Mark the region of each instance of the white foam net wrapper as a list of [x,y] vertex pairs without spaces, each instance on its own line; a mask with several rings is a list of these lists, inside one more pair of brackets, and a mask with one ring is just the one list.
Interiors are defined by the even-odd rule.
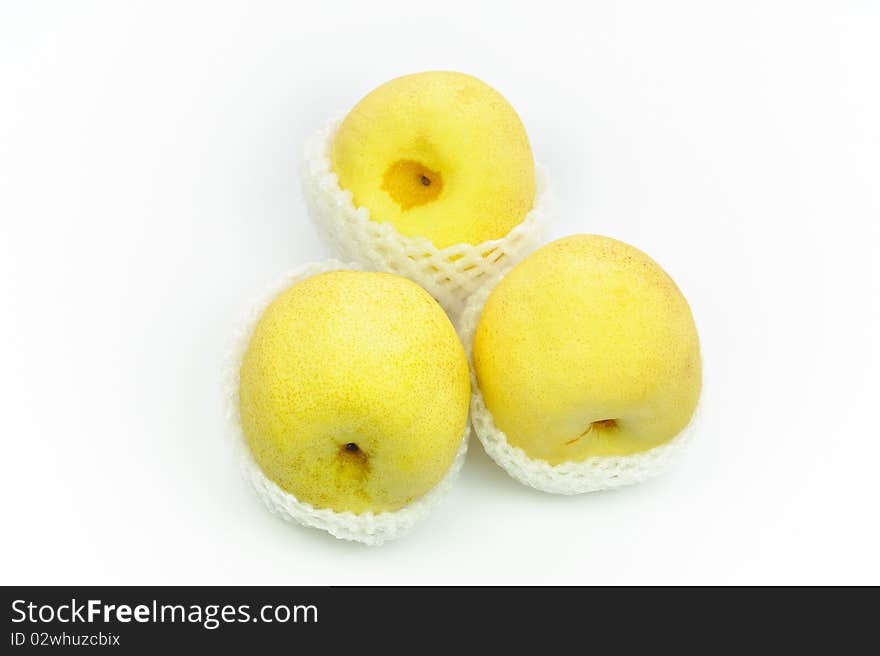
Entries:
[[356,261],[367,267],[404,276],[421,285],[438,301],[451,317],[457,317],[467,299],[491,277],[510,268],[542,243],[546,231],[549,197],[547,190],[547,177],[541,167],[536,167],[536,194],[533,208],[520,223],[504,237],[477,245],[459,244],[439,249],[425,237],[407,237],[398,232],[391,223],[371,221],[368,208],[355,207],[350,191],[341,189],[330,161],[332,141],[341,120],[335,119],[314,135],[307,145],[302,175],[302,187],[310,215],[324,238],[335,249],[338,257]]
[[674,463],[694,436],[694,419],[681,433],[668,443],[641,453],[625,456],[594,456],[578,462],[568,462],[552,465],[542,460],[530,458],[521,448],[510,445],[504,432],[495,425],[492,414],[486,406],[478,386],[473,366],[473,339],[482,309],[492,290],[500,279],[499,275],[471,297],[459,317],[457,327],[471,364],[472,380],[471,419],[477,436],[489,456],[511,476],[523,484],[545,492],[568,495],[611,489],[641,482],[660,474]]
[[470,423],[466,428],[456,455],[444,478],[427,493],[397,511],[374,513],[337,512],[330,509],[320,509],[299,500],[293,495],[283,490],[266,476],[250,452],[242,427],[239,412],[239,376],[241,363],[255,327],[266,308],[282,292],[294,284],[319,273],[340,270],[360,270],[361,266],[331,260],[305,266],[289,273],[265,291],[255,303],[235,335],[224,365],[224,388],[229,436],[234,442],[239,453],[242,474],[267,508],[285,520],[324,530],[338,538],[374,545],[401,537],[417,523],[426,517],[451,486],[464,463],[470,431]]

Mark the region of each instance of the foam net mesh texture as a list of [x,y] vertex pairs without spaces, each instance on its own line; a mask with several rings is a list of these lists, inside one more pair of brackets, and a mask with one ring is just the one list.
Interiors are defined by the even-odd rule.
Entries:
[[293,495],[285,491],[267,477],[251,454],[242,428],[239,411],[239,377],[241,362],[256,325],[268,305],[282,292],[298,282],[320,273],[338,270],[360,270],[360,266],[331,260],[306,266],[286,274],[277,284],[270,286],[255,303],[237,331],[224,364],[224,393],[229,437],[233,440],[239,455],[241,472],[262,502],[270,511],[286,520],[326,531],[338,538],[374,545],[401,537],[417,523],[426,517],[452,485],[465,460],[470,430],[470,422],[466,428],[456,455],[444,478],[426,494],[395,512],[366,513],[338,512],[328,509],[320,509],[299,500]]
[[399,233],[391,223],[371,221],[368,208],[355,207],[351,192],[340,188],[330,160],[332,141],[341,120],[335,119],[317,132],[307,145],[302,174],[302,187],[310,215],[324,238],[335,250],[339,258],[356,261],[372,269],[403,275],[424,287],[454,319],[461,311],[467,299],[491,277],[510,268],[542,243],[546,230],[549,199],[546,176],[540,167],[536,167],[536,195],[533,208],[520,223],[504,237],[477,245],[459,244],[439,249],[426,238],[405,236]]
[[483,306],[501,277],[498,276],[480,289],[469,300],[456,323],[458,331],[471,364],[472,378],[471,420],[476,434],[488,455],[513,478],[526,485],[545,492],[568,495],[611,489],[642,482],[667,470],[678,458],[693,438],[695,420],[670,442],[642,453],[625,456],[594,456],[578,462],[568,462],[552,465],[545,461],[531,458],[521,448],[510,445],[504,432],[495,425],[492,414],[486,406],[478,386],[473,365],[473,339]]

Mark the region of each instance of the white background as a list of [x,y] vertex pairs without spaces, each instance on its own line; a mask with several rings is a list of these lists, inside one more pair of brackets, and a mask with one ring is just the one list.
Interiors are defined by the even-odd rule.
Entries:
[[[880,213],[880,2],[606,2],[576,9],[579,3],[406,2],[300,3],[4,2],[0,14],[0,493],[2,506],[1,583],[299,584],[424,583],[880,583],[878,376]],[[519,111],[558,198],[553,236],[592,231],[623,239],[650,253],[675,278],[692,304],[704,348],[705,390],[699,439],[681,465],[660,480],[620,491],[569,498],[541,494],[514,483],[474,443],[460,482],[433,515],[405,539],[374,550],[284,523],[266,512],[242,481],[225,435],[219,370],[229,336],[252,297],[289,268],[327,256],[304,214],[297,169],[305,139],[331,114],[348,108],[373,87],[400,74],[438,68],[471,72],[498,88]]]

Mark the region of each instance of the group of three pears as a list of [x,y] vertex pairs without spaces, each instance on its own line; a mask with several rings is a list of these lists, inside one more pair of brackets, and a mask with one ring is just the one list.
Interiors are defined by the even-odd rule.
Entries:
[[244,448],[244,472],[267,506],[286,518],[329,531],[337,537],[375,544],[400,536],[429,512],[463,464],[471,423],[488,454],[517,480],[547,492],[575,494],[639,482],[663,470],[683,445],[702,389],[700,347],[690,307],[672,279],[648,255],[618,240],[589,234],[570,236],[540,247],[546,222],[545,178],[535,165],[527,134],[517,113],[499,92],[472,76],[449,72],[427,72],[394,79],[369,93],[341,120],[331,121],[308,145],[303,171],[303,188],[311,217],[342,259],[311,264],[286,276],[253,311],[234,354],[231,387],[233,425]]

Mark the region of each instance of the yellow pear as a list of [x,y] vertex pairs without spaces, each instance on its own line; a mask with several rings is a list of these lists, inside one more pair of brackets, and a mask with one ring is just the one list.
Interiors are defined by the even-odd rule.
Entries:
[[578,462],[592,456],[624,456],[640,453],[669,442],[691,421],[701,391],[701,360],[698,336],[688,303],[672,279],[648,255],[620,241],[595,235],[578,235],[558,240],[537,250],[512,269],[492,291],[482,311],[474,334],[473,361],[478,385],[497,428],[505,433],[509,444],[522,448],[529,457],[551,463]]
[[439,249],[458,243],[476,244],[503,237],[531,211],[535,196],[534,162],[527,134],[516,112],[498,92],[480,80],[461,73],[437,71],[414,74],[394,79],[371,92],[351,110],[339,127],[332,144],[331,161],[341,188],[351,191],[355,206],[368,208],[372,221],[389,222],[404,236],[426,236]]
[[356,271],[334,271],[315,275],[293,285],[274,299],[257,323],[241,363],[239,389],[241,426],[253,456],[267,477],[299,500],[320,508],[359,513],[397,510],[429,491],[441,480],[455,458],[466,426],[470,385],[466,356],[451,324],[437,303],[419,286],[397,275]]

